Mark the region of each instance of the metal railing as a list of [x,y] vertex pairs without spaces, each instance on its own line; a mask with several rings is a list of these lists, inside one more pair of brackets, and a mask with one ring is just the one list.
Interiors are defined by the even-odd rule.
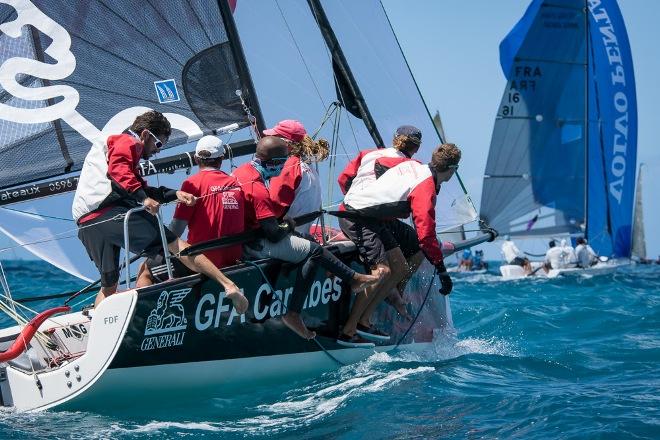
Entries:
[[[130,252],[129,221],[131,214],[141,211],[146,210],[147,207],[141,206],[129,210],[125,215],[123,228],[124,238],[125,260],[125,280],[126,290],[130,289],[131,272],[130,271]],[[168,279],[174,279],[171,262],[171,255],[169,251],[161,211],[159,210],[156,215],[158,225],[161,238],[168,275]]]

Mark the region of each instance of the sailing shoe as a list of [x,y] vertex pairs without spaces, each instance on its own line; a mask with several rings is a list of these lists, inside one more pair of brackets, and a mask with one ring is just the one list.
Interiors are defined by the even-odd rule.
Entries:
[[336,343],[343,346],[353,348],[375,348],[375,343],[368,341],[357,335],[350,336],[343,333],[341,333],[337,339]]
[[367,327],[363,325],[358,323],[357,326],[356,333],[366,339],[380,342],[381,341],[386,341],[390,340],[390,336],[387,334],[379,330],[373,326]]

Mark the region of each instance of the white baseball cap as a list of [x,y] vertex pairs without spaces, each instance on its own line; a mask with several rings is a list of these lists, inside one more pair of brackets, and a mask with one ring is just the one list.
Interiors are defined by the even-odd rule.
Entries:
[[225,152],[225,148],[223,144],[222,140],[214,136],[208,135],[201,137],[197,143],[196,148],[195,155],[203,159],[209,159],[220,158],[224,156]]

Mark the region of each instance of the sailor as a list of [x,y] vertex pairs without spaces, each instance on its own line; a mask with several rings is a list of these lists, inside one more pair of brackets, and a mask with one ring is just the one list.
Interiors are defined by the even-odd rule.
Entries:
[[486,269],[488,268],[488,264],[484,261],[483,260],[483,250],[476,250],[472,261],[472,269],[475,270],[479,270]]
[[461,259],[459,263],[459,268],[466,271],[470,271],[472,269],[473,265],[472,251],[468,248],[469,249],[464,249],[462,255]]
[[[204,136],[197,143],[194,159],[199,168],[197,173],[189,177],[182,183],[181,190],[196,197],[197,201],[194,206],[178,205],[174,213],[173,219],[169,226],[170,230],[180,237],[188,227],[187,241],[192,244],[241,233],[244,229],[244,197],[235,177],[231,176],[220,170],[225,151],[222,141],[214,136]],[[163,255],[149,258],[141,268],[136,285],[141,287],[166,280],[167,271]],[[216,267],[221,268],[235,264],[242,258],[242,245],[235,245],[205,251],[204,254]],[[191,271],[179,262],[178,258],[172,258],[175,277],[191,275]]]
[[243,190],[246,202],[245,230],[259,230],[266,237],[244,244],[245,255],[253,259],[273,258],[288,262],[299,264],[295,286],[289,302],[286,306],[287,310],[282,319],[289,328],[305,339],[313,339],[316,333],[309,330],[300,316],[301,311],[314,279],[315,272],[319,265],[340,278],[345,283],[349,283],[352,291],[359,291],[376,282],[378,278],[358,273],[341,262],[332,254],[316,243],[293,234],[295,225],[291,218],[285,217],[285,222],[279,222],[275,208],[266,185],[271,178],[279,174],[287,160],[288,150],[286,141],[276,136],[266,136],[258,142],[253,160],[237,168],[233,173]]
[[[423,164],[415,160],[410,159],[400,162],[387,170],[369,185],[351,188],[344,200],[347,217],[352,216],[353,222],[344,224],[345,232],[356,244],[361,255],[366,261],[378,264],[387,264],[387,251],[393,249],[392,244],[397,245],[396,236],[391,229],[385,226],[391,219],[412,217],[416,230],[415,236],[399,243],[402,248],[416,243],[428,260],[435,266],[442,286],[439,292],[446,296],[452,291],[452,281],[446,270],[440,245],[436,236],[435,205],[440,186],[454,175],[461,157],[461,151],[453,144],[444,144],[436,148],[429,164]],[[380,288],[375,294],[368,297],[358,295],[337,342],[346,346],[365,346],[361,339],[356,338],[359,323],[362,329],[360,335],[364,338],[378,340],[384,334],[372,326],[370,319],[375,309],[388,294],[388,290]]]
[[551,269],[560,269],[565,267],[565,252],[561,246],[556,246],[555,240],[551,240],[548,244],[549,248],[545,255],[544,264],[544,270],[547,274]]
[[563,253],[563,259],[564,267],[574,267],[577,263],[577,258],[576,253],[572,246],[568,244],[567,239],[562,239],[560,243]]
[[575,251],[577,259],[577,263],[579,267],[583,268],[587,268],[592,266],[598,263],[598,257],[592,248],[588,244],[585,238],[579,237],[576,241],[577,245]]
[[[329,145],[325,139],[314,140],[308,135],[301,122],[294,120],[282,120],[273,128],[262,131],[265,135],[277,136],[285,140],[289,148],[289,157],[285,163],[282,172],[270,180],[269,191],[279,218],[287,215],[293,218],[316,211],[321,210],[322,200],[320,178],[312,164],[325,160],[329,153]],[[296,226],[296,232],[303,234],[309,234],[313,221]]]
[[[110,136],[107,140],[107,155],[103,155],[93,148],[87,156],[81,173],[72,208],[72,214],[79,227],[79,237],[101,274],[101,289],[96,298],[96,306],[106,297],[116,292],[119,275],[119,249],[124,246],[123,215],[131,208],[144,206],[147,211],[140,211],[131,215],[128,226],[130,237],[130,251],[138,254],[144,252],[154,255],[162,248],[158,224],[155,215],[158,211],[161,203],[177,200],[192,207],[196,200],[194,196],[184,191],[177,191],[163,187],[156,188],[148,186],[140,175],[138,166],[140,158],[145,159],[158,152],[167,141],[171,133],[171,125],[162,113],[150,111],[137,117],[126,133]],[[248,307],[248,302],[234,282],[228,278],[203,255],[192,257],[181,257],[181,262],[193,271],[203,273],[220,284],[239,313],[244,313]],[[165,228],[166,238],[171,253],[177,253],[188,247],[187,243]]]
[[525,269],[525,273],[527,274],[531,273],[531,265],[529,261],[521,252],[512,240],[511,240],[509,235],[505,235],[503,243],[501,247],[501,251],[507,264],[512,265],[517,265],[522,267]]
[[[377,287],[379,291],[389,291],[388,301],[403,317],[409,317],[403,295],[407,282],[419,267],[424,257],[417,242],[415,231],[408,225],[398,220],[394,219],[384,224],[374,225],[379,231],[383,225],[388,231],[384,233],[388,236],[381,242],[385,247],[385,257],[380,261],[381,254],[375,251],[379,245],[373,243],[370,251],[364,250],[361,254],[365,263],[371,269],[371,273],[380,277],[381,281]],[[347,165],[338,178],[338,183],[343,194],[364,188],[374,181],[387,169],[403,161],[411,158],[420,149],[422,138],[421,130],[411,125],[404,125],[397,128],[392,141],[392,147],[363,150]],[[390,337],[379,333],[378,329],[366,328],[360,323],[356,323],[357,333],[373,339],[386,340]],[[355,230],[354,219],[344,218],[339,220],[341,231],[354,241],[358,238],[350,230]],[[376,233],[362,222],[359,229],[367,234],[360,241],[366,243],[373,241],[370,237]],[[358,296],[358,301],[366,302],[366,295],[373,296],[374,292],[369,292]],[[359,337],[353,337],[358,342]],[[362,343],[369,344],[367,340]]]

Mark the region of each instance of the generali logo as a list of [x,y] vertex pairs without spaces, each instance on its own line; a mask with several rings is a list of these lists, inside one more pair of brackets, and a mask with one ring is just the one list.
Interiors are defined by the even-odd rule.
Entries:
[[141,344],[141,350],[143,351],[167,347],[182,345],[187,327],[187,320],[185,316],[185,309],[181,303],[192,289],[190,288],[186,288],[167,291],[162,291],[157,301],[156,306],[149,314],[147,318],[144,334],[145,337]]

